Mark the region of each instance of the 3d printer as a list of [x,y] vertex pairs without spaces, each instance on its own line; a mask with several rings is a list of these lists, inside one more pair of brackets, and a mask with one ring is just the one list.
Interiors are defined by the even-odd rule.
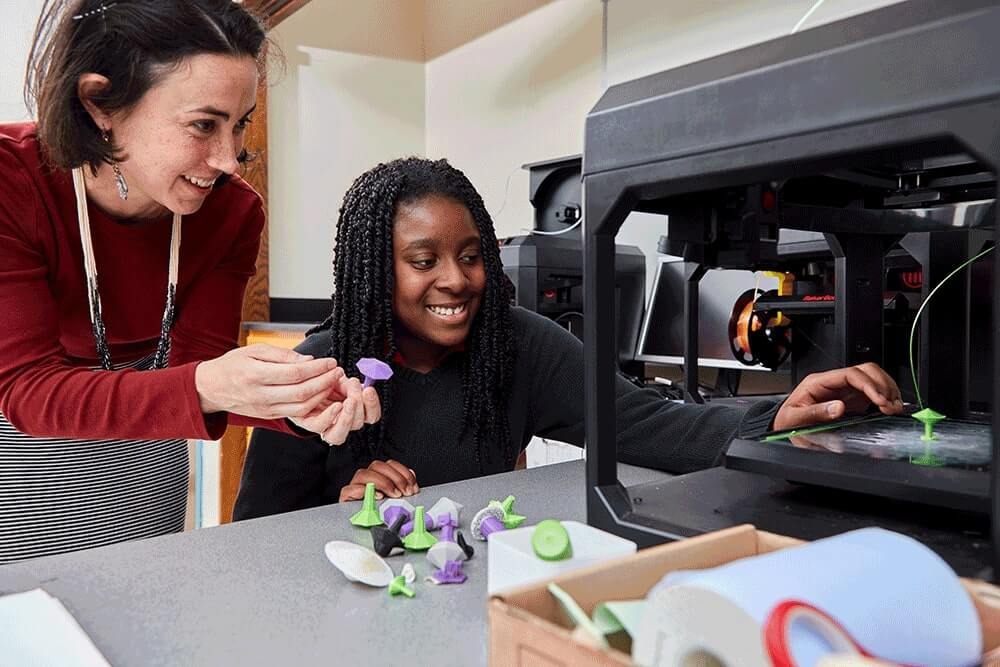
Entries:
[[[691,387],[697,370],[699,279],[712,268],[750,268],[792,273],[803,288],[765,296],[755,293],[738,310],[743,340],[766,333],[764,342],[745,350],[794,346],[797,324],[833,319],[822,343],[832,366],[885,361],[900,353],[885,324],[909,310],[885,301],[886,268],[900,253],[919,264],[923,295],[960,264],[996,241],[996,173],[1000,158],[1000,7],[990,1],[911,0],[610,88],[587,117],[584,154],[585,307],[588,521],[646,545],[743,522],[810,540],[872,523],[913,535],[938,552],[962,574],[984,574],[991,532],[994,558],[1000,556],[1000,495],[993,461],[999,452],[998,379],[989,372],[988,404],[970,402],[970,359],[977,340],[970,333],[969,278],[950,283],[928,304],[917,352],[917,385],[927,404],[956,418],[958,441],[972,443],[977,453],[931,460],[905,451],[897,460],[882,460],[848,447],[838,453],[823,445],[736,440],[727,454],[727,466],[626,490],[617,480],[615,448],[613,291],[608,280],[616,232],[632,210],[670,215],[666,250],[685,259],[685,374]],[[784,228],[822,232],[824,245],[797,255],[779,252],[778,230]],[[833,275],[810,271],[811,253],[828,253]],[[988,325],[989,339],[979,341],[996,360],[998,329]],[[882,434],[921,427],[881,423]],[[1000,258],[988,254],[994,284]],[[847,440],[881,437],[844,431]],[[997,289],[990,296],[996,313]]]
[[[518,305],[553,319],[579,338],[583,338],[583,247],[581,229],[581,180],[582,158],[577,155],[522,165],[529,173],[529,198],[534,209],[534,228],[529,234],[500,239],[500,253],[506,275],[514,285],[514,302]],[[635,246],[617,245],[615,249],[614,280],[619,365],[626,371],[640,375],[639,365],[635,363],[635,347],[645,303],[645,259],[641,250]]]

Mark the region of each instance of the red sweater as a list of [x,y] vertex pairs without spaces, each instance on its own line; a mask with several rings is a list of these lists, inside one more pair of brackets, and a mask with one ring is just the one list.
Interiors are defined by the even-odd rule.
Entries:
[[[156,371],[91,371],[98,364],[90,320],[76,207],[71,173],[44,166],[33,123],[0,125],[0,411],[19,431],[38,436],[113,439],[220,438],[228,422],[289,430],[285,424],[201,412],[194,379],[197,362],[219,356],[237,345],[244,289],[253,272],[265,218],[261,200],[249,185],[237,177],[209,195],[198,213],[184,217],[177,292],[177,312],[172,334],[169,368]],[[91,205],[89,211],[103,316],[113,363],[135,360],[155,351],[165,304],[171,219],[122,224]]]

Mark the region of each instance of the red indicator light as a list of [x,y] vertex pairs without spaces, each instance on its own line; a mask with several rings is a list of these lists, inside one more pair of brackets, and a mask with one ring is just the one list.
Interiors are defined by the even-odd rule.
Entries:
[[762,208],[766,211],[773,211],[776,205],[776,196],[773,190],[763,190],[761,197],[761,202]]

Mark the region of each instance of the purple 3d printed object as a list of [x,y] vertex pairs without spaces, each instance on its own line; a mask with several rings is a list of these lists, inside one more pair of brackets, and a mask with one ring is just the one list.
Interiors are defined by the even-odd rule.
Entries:
[[459,584],[463,583],[467,580],[467,576],[462,569],[462,562],[450,560],[446,562],[443,568],[437,570],[427,577],[427,580],[435,584]]
[[471,530],[474,538],[485,542],[491,533],[507,530],[503,521],[505,515],[499,504],[491,504],[491,505],[484,508],[477,513],[473,519],[471,525]]
[[382,380],[387,380],[391,378],[393,374],[391,367],[387,364],[375,358],[361,358],[357,363],[358,370],[364,375],[365,379],[363,385],[364,388],[370,387],[375,381]]

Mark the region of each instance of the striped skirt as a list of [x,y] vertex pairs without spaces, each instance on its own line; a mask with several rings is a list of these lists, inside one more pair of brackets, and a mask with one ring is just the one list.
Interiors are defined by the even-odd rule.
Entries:
[[[188,483],[188,454],[185,440],[83,440],[63,438],[38,438],[18,432],[0,412],[0,564],[183,531]],[[151,357],[117,367],[149,368]]]

